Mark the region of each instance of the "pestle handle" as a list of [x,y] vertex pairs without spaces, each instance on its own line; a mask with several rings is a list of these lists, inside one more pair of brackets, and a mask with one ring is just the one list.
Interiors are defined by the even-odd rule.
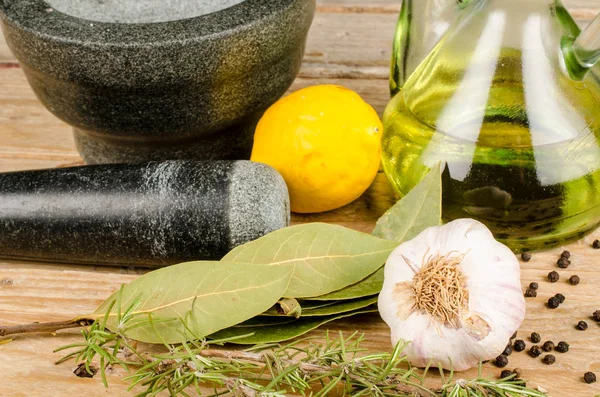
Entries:
[[168,161],[133,165],[103,165],[21,172],[0,174],[0,257],[74,263],[158,267],[185,261],[208,259],[219,259],[236,246],[288,225],[290,217],[288,191],[282,178],[272,167],[247,161]]

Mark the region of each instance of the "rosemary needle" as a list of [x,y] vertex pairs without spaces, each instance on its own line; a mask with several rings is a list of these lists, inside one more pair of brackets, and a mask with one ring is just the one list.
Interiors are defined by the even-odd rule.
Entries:
[[[319,396],[359,396],[482,397],[487,396],[544,397],[544,393],[526,387],[522,381],[512,379],[486,380],[480,375],[473,380],[454,379],[454,372],[443,378],[443,386],[437,390],[424,387],[424,377],[408,363],[402,352],[406,344],[400,343],[390,352],[370,354],[361,346],[366,336],[357,332],[347,337],[340,333],[334,337],[327,332],[325,339],[305,338],[285,345],[273,344],[255,346],[250,349],[229,351],[219,347],[224,341],[197,340],[168,348],[164,354],[145,354],[137,351],[135,345],[122,334],[110,332],[106,327],[106,319],[100,319],[82,332],[83,342],[63,347],[56,351],[72,350],[59,363],[73,358],[91,373],[92,363],[99,361],[101,378],[107,384],[106,369],[110,366],[120,366],[130,373],[125,379],[130,382],[131,388],[141,389],[137,397],[154,396],[164,391],[173,397],[187,397],[194,389],[198,394],[207,395],[205,390],[212,390],[214,395],[233,395],[247,397],[263,396],[282,397],[292,394]],[[127,324],[157,320],[138,318],[129,308],[124,311],[119,310],[118,323],[126,330]]]

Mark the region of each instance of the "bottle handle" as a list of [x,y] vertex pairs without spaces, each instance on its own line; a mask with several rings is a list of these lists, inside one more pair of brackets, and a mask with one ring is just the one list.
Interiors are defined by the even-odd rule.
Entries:
[[598,14],[588,27],[582,31],[576,39],[565,37],[562,43],[566,66],[572,78],[576,80],[582,80],[589,70],[597,64],[600,60],[600,14]]

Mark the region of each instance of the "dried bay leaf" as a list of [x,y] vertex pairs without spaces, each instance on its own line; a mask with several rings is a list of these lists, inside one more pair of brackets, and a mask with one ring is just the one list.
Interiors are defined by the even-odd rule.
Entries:
[[[353,300],[339,301],[341,302],[332,301],[328,302],[318,301],[301,301],[302,308],[301,315],[295,318],[302,317],[310,317],[331,315],[344,313],[367,307],[377,302],[377,296],[370,296],[370,297]],[[271,316],[291,316],[291,314],[287,314],[283,312],[272,309],[260,315]]]
[[425,229],[432,226],[438,226],[441,224],[442,204],[442,197],[441,176],[442,168],[440,162],[434,167],[433,167],[420,183],[416,186],[405,196],[379,219],[373,232],[373,235],[386,239],[402,242],[409,240],[415,237]]
[[[151,317],[154,321],[125,331],[126,335],[135,340],[150,343],[180,343],[187,339],[204,337],[222,329],[241,323],[265,311],[278,302],[287,288],[293,273],[293,266],[274,266],[220,262],[189,262],[153,271],[142,276],[126,285],[97,308],[96,313],[102,315],[111,309],[107,325],[110,330],[117,330],[117,315],[120,307],[123,312],[134,304],[133,313],[140,316],[139,320]],[[120,303],[110,309],[111,304],[116,301]]]
[[258,264],[268,264],[274,267],[281,265],[294,265],[294,273],[284,297],[293,298],[308,298],[330,293],[361,281],[381,267],[393,249],[397,247],[398,243],[373,236],[336,225],[320,223],[309,223],[285,228],[271,233],[259,239],[236,248],[223,258],[223,261]]
[[378,298],[376,295],[364,298],[337,302],[331,305],[312,308],[308,305],[305,306],[301,317],[310,317],[332,315],[344,313],[362,309],[371,305],[377,303]]
[[355,299],[379,294],[383,286],[384,278],[384,270],[382,266],[377,271],[358,283],[334,292],[320,296],[311,298],[311,300],[318,301],[334,301]]
[[305,300],[301,300],[302,305],[308,307],[306,308],[310,310],[329,306],[334,305],[338,303],[337,301],[323,301]]
[[267,311],[260,315],[279,316],[292,316],[296,318],[302,317],[301,316],[303,308],[297,300],[292,298],[285,298],[276,303],[276,305],[271,308]]
[[289,317],[258,317],[233,327],[227,328],[212,335],[208,338],[215,339],[224,339],[235,338],[232,343],[245,345],[250,344],[273,343],[289,340],[300,336],[329,322],[351,316],[368,313],[374,313],[378,311],[376,306],[369,307],[345,313],[329,316],[312,317],[296,319]]
[[[403,242],[413,238],[428,227],[441,225],[442,198],[441,181],[441,167],[438,163],[417,186],[379,219],[373,234],[382,238]],[[337,300],[354,299],[379,294],[383,285],[384,277],[384,269],[382,267],[365,279],[353,285],[321,296],[310,298],[314,300],[330,301]]]

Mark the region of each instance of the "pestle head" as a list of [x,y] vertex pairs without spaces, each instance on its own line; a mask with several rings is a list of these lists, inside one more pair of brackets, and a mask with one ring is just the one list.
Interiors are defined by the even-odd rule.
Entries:
[[288,189],[282,176],[273,168],[265,164],[246,161],[238,161],[233,164],[229,186],[230,211],[229,216],[230,244],[234,247],[252,240],[260,236],[279,229],[289,225],[290,219],[290,206]]

